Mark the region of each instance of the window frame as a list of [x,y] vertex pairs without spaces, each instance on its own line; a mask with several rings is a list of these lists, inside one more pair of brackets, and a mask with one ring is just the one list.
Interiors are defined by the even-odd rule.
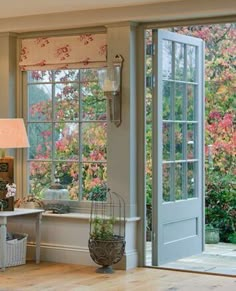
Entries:
[[[22,73],[22,90],[23,98],[22,107],[23,115],[25,122],[27,128],[29,123],[28,116],[28,85],[33,83],[38,84],[41,82],[28,82],[28,71]],[[25,196],[28,191],[29,186],[28,177],[29,177],[28,170],[28,164],[31,160],[28,157],[28,151],[24,149],[22,160],[24,165],[22,171],[22,175],[23,185],[22,183],[23,196]],[[84,194],[82,191],[82,176],[80,175],[79,182],[80,186],[79,187],[78,200],[59,200],[62,202],[66,202],[73,207],[77,208],[83,205],[82,208],[86,208],[88,203],[90,209],[90,200],[83,200]],[[90,120],[84,120],[80,118],[76,122],[79,128],[79,137],[81,134],[81,129],[83,124],[94,123],[103,123],[108,125],[109,121],[107,111],[108,111],[107,104],[106,100],[105,100],[106,104],[106,114],[107,118],[99,121],[98,119]],[[82,157],[83,153],[83,147],[81,147],[83,140],[79,138],[79,158],[77,161],[79,164],[80,173],[84,164],[89,163],[84,161],[83,161]],[[105,164],[107,170],[108,163],[108,159],[106,154],[106,161],[102,160],[103,161],[88,161],[90,163]],[[61,161],[53,159],[53,157],[48,161],[53,163],[62,162],[66,162],[66,160]],[[108,127],[106,133],[106,150],[108,147]],[[80,93],[79,98],[79,103],[83,102],[83,98]],[[43,199],[46,203],[56,201],[54,200],[49,200]],[[53,118],[51,122],[53,124],[58,122]],[[105,183],[108,184],[108,177],[106,177]],[[54,85],[58,83],[63,84],[63,82],[54,82]],[[82,107],[83,106],[79,105],[79,113]],[[45,82],[48,84],[53,84],[53,80],[52,82]],[[83,68],[78,68],[77,70],[83,70]],[[94,68],[94,70],[98,70],[100,68]],[[81,84],[81,80],[79,80],[79,84]],[[55,105],[51,99],[53,106]],[[67,123],[67,120],[63,121],[63,122]],[[56,71],[54,70],[46,70],[49,71]],[[69,80],[68,83],[72,83]],[[68,122],[74,122],[73,120]],[[104,95],[104,100],[106,98]]]

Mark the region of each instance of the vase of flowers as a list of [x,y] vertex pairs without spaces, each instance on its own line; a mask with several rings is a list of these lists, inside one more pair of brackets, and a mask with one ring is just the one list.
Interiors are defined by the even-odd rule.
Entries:
[[14,211],[14,198],[16,194],[16,185],[15,183],[9,184],[10,183],[6,184],[6,191],[5,198],[0,199],[0,211]]

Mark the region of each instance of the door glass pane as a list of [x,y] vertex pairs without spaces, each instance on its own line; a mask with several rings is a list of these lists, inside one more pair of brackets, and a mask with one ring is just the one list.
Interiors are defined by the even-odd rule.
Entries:
[[194,105],[196,93],[196,86],[194,85],[189,85],[188,83],[187,88],[187,120],[191,121],[196,120],[196,115],[194,111]]
[[186,48],[187,52],[187,69],[186,67],[187,73],[187,81],[192,82],[194,82],[196,79],[196,47],[189,45],[188,44]]
[[195,136],[195,129],[196,125],[194,124],[187,124],[187,160],[196,158],[195,155],[195,143],[196,145]]
[[176,163],[175,166],[175,200],[181,200],[183,196],[183,167],[182,163]]
[[163,122],[163,160],[167,161],[171,160],[170,151],[170,144],[171,140],[170,142],[171,130],[171,125],[172,127],[171,123],[169,123]]
[[163,92],[162,90],[163,98],[163,120],[170,120],[171,118],[171,83],[168,81],[163,81]]
[[170,185],[171,181],[170,168],[170,164],[163,164],[163,200],[167,202],[171,200],[170,191],[171,183]]
[[196,173],[196,162],[188,162],[187,165],[187,197],[190,198],[196,197]]
[[172,68],[172,42],[167,40],[163,40],[163,47],[162,56],[163,64],[162,69],[163,75],[162,75],[164,79],[173,79]]
[[175,120],[183,120],[183,116],[184,112],[183,113],[184,108],[183,103],[184,105],[185,91],[186,86],[185,84],[181,84],[177,83],[175,89],[176,87],[175,94],[175,102],[174,106],[175,116]]
[[175,43],[175,80],[181,80],[183,81],[185,77],[184,74],[184,44],[179,43]]
[[178,160],[183,159],[183,124],[175,123],[175,160]]

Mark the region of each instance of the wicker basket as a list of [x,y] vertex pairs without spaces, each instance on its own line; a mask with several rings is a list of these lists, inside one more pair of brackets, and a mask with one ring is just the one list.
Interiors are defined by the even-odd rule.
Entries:
[[[6,267],[21,265],[25,264],[26,262],[26,256],[27,240],[28,234],[22,233],[13,233],[13,239],[6,242]],[[2,267],[1,260],[0,262],[0,267]]]

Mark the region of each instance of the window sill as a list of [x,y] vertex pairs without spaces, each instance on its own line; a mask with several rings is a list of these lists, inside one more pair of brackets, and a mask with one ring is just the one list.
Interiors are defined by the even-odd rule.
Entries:
[[[51,212],[47,212],[47,211],[42,214],[44,218],[45,217],[52,217],[66,219],[74,219],[85,220],[89,220],[90,218],[90,214],[86,213],[73,213],[59,214],[55,214]],[[127,223],[128,222],[132,222],[139,221],[140,219],[140,217],[129,217],[125,219]]]

